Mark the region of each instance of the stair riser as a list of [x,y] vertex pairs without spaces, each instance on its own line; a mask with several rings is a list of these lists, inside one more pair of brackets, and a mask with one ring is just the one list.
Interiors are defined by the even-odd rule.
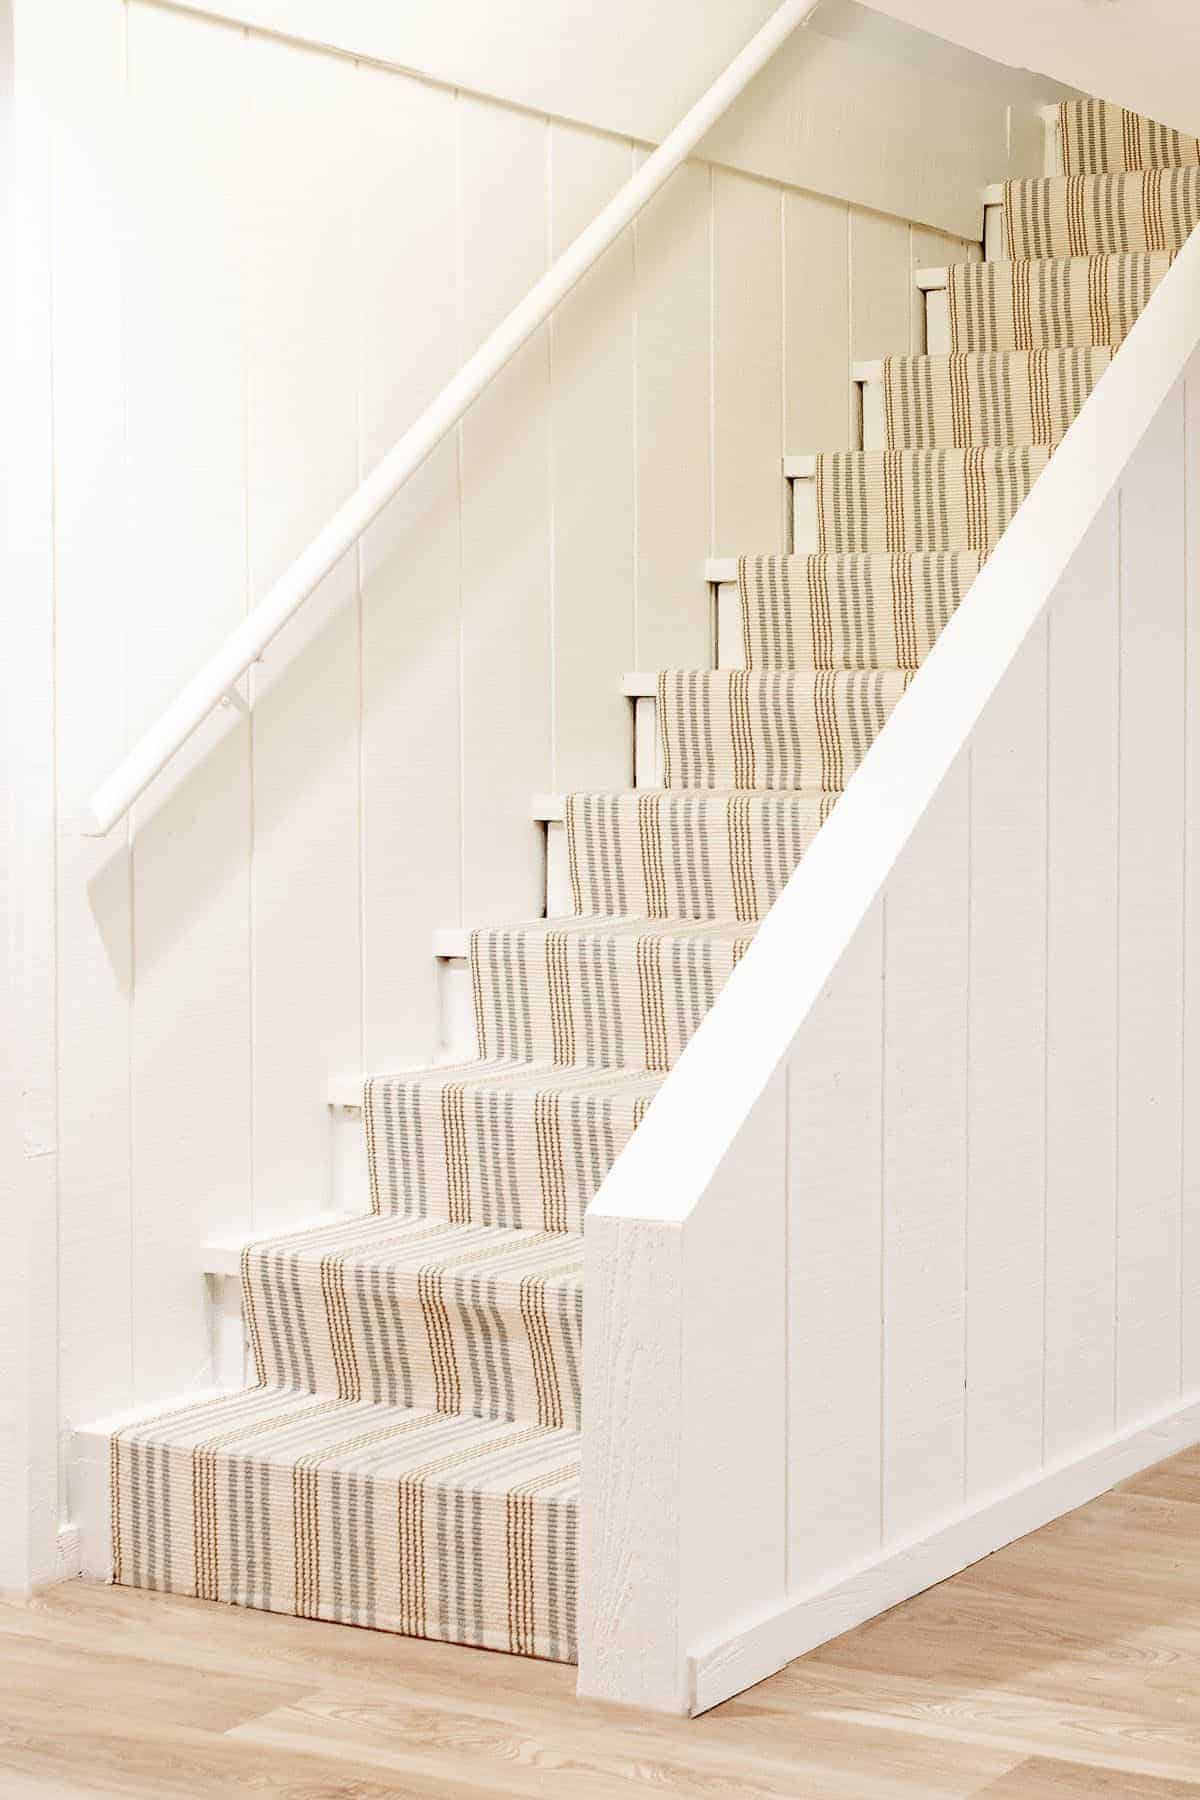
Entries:
[[904,690],[908,677],[901,671],[744,671],[727,674],[689,673],[662,677],[659,699],[665,786],[671,789],[716,789],[767,792],[838,793],[844,788]]
[[863,385],[864,450],[924,449],[1048,445],[1062,438],[1111,359],[1107,348],[964,356],[941,359],[887,358]]
[[[468,1063],[461,1082],[447,1081],[444,1091],[433,1083],[395,1078],[370,1084],[365,1120],[373,1208],[377,1213],[400,1212],[457,1222],[540,1231],[581,1231],[585,1209],[648,1108],[657,1084],[636,1082],[614,1094],[591,1086],[576,1094],[555,1083],[549,1070],[506,1093],[500,1083],[472,1080]],[[470,969],[464,969],[465,984],[474,989]],[[474,1040],[466,1055],[475,1055]]]
[[706,933],[698,927],[691,933],[600,938],[576,929],[476,932],[471,949],[480,1054],[547,1061],[562,1067],[623,1068],[663,1073],[672,1066],[708,1011],[750,940]]
[[792,477],[795,553],[812,554],[972,551],[987,553],[999,538],[1048,459],[1048,449],[1037,447],[1008,453],[977,452],[877,453],[866,457],[833,455],[816,458],[813,475]]
[[747,558],[744,564],[746,602],[743,614],[743,655],[755,670],[812,666],[835,669],[917,669],[978,573],[982,558],[972,552],[945,556],[902,558]]
[[1155,168],[1195,166],[1200,160],[1200,139],[1156,123],[1113,104],[1088,99],[1054,109],[1059,159],[1054,172],[1078,175],[1125,172]]
[[1005,254],[1015,259],[1046,259],[1115,254],[1173,251],[1180,249],[1200,217],[1200,168],[1190,168],[1009,183],[1005,187]]
[[417,1279],[337,1256],[318,1264],[309,1253],[302,1261],[279,1251],[247,1256],[243,1288],[258,1381],[348,1400],[579,1429],[582,1334],[582,1241],[564,1237],[563,1258],[548,1279],[521,1278],[519,1256],[495,1257],[472,1269],[445,1268],[436,1238],[429,1244],[430,1267]]
[[770,908],[835,803],[835,796],[798,797],[794,800],[751,794],[709,801],[688,797],[675,804],[669,794],[652,793],[639,800],[628,796],[572,796],[569,800],[568,828],[573,876],[572,909],[583,914],[641,913],[656,918],[759,920]]

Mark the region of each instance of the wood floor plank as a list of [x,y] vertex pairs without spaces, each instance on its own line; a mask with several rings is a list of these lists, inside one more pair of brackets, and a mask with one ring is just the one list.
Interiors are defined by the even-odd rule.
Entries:
[[1094,1766],[1068,1763],[1046,1758],[1031,1758],[980,1791],[977,1800],[1103,1800],[1104,1795],[1123,1800],[1198,1800],[1200,1787],[1190,1782],[1168,1781],[1150,1777],[1136,1777],[1097,1770]]
[[75,1800],[102,1795],[197,1800],[251,1793],[294,1800],[479,1799],[615,1800],[639,1793],[758,1800],[1103,1800],[1200,1800],[1200,1448],[1166,1463],[812,1654],[697,1721],[675,1720],[576,1701],[571,1668],[150,1593],[70,1582],[26,1602],[0,1602],[0,1795]]

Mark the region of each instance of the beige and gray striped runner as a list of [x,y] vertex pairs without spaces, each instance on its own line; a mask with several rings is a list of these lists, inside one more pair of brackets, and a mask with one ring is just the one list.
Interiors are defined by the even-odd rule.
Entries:
[[986,553],[994,546],[1049,458],[1048,446],[1018,448],[824,453],[816,458],[816,493],[820,550],[826,554],[867,553],[871,554],[963,550]]
[[664,672],[660,675],[658,701],[663,749],[664,786],[671,789],[785,790],[836,793],[843,789],[906,687],[911,675],[901,669],[805,671]]
[[957,352],[979,352],[1119,346],[1173,261],[1173,251],[1152,254],[1073,257],[1036,261],[1002,261],[952,265],[948,272],[948,301],[952,344]]
[[1014,259],[1056,258],[1180,250],[1200,216],[1200,168],[1147,169],[1131,173],[1068,176],[1006,182],[1004,188],[1005,232],[1009,255]]
[[551,1426],[579,1428],[583,1239],[576,1231],[531,1232],[391,1214],[346,1221],[250,1247],[243,1254],[244,1311],[259,1382],[357,1401],[520,1420]]
[[148,1420],[113,1437],[112,1476],[114,1571],[117,1582],[289,1614],[570,1661],[576,1656],[578,1436],[572,1431],[327,1397],[267,1386]]
[[563,1068],[546,1061],[480,1061],[371,1079],[366,1085],[364,1108],[372,1207],[376,1211],[531,1231],[581,1231],[587,1205],[648,1108],[663,1078],[638,1069]]
[[576,910],[587,915],[629,911],[655,918],[760,920],[772,905],[837,800],[837,793],[697,792],[652,790],[637,792],[574,794],[567,796],[566,811],[569,863]]
[[1058,121],[1060,150],[1063,172],[1068,175],[1086,175],[1196,166],[1200,161],[1200,139],[1137,114],[1115,104],[1088,98],[1060,103]]
[[977,550],[938,553],[760,556],[739,558],[739,582],[746,667],[754,669],[917,669],[979,571],[983,558]]
[[480,1054],[546,1060],[555,1064],[665,1072],[674,1064],[753,938],[753,923],[664,921],[633,917],[604,919],[568,918],[477,930],[471,938],[471,966]]
[[883,360],[883,384],[886,443],[888,449],[921,449],[1043,445],[1055,444],[1065,433],[1112,358],[1110,349],[1095,348],[961,353],[944,356],[896,356]]

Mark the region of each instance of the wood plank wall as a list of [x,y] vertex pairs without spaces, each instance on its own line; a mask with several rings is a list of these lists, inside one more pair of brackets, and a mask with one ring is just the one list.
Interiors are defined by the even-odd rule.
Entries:
[[1195,1032],[1196,699],[1192,657],[1200,596],[1191,549],[1200,362],[1168,399],[989,705],[803,1030],[789,1065],[794,1100],[788,1144],[792,1337],[787,1461],[793,1472],[789,1587],[795,1594],[1171,1409],[1195,1392],[1196,1197]]
[[551,257],[626,178],[640,153],[631,143],[142,0],[99,0],[72,13],[73,51],[57,70],[53,168],[60,986],[62,1413],[67,1422],[159,1400],[206,1376],[209,1348],[198,1246],[216,1231],[269,1230],[322,1208],[329,1188],[326,1077],[423,1059],[434,1041],[432,928],[540,911],[543,849],[527,803],[535,790],[628,782],[632,749],[622,672],[710,659],[704,556],[781,547],[785,520],[780,455],[849,443],[849,359],[908,349],[919,329],[910,268],[966,254],[962,241],[723,169],[691,164],[559,312],[252,672],[253,722],[232,706],[206,725],[125,827],[98,845],[78,833],[79,810],[95,782]]

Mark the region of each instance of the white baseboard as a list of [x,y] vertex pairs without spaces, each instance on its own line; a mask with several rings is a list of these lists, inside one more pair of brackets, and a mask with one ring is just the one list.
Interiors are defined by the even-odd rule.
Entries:
[[691,1714],[699,1714],[779,1670],[792,1660],[945,1579],[996,1550],[1094,1498],[1153,1464],[1200,1442],[1200,1395],[1194,1395],[1085,1451],[934,1525],[925,1535],[903,1541],[818,1588],[781,1600],[778,1604],[696,1648],[688,1657]]

